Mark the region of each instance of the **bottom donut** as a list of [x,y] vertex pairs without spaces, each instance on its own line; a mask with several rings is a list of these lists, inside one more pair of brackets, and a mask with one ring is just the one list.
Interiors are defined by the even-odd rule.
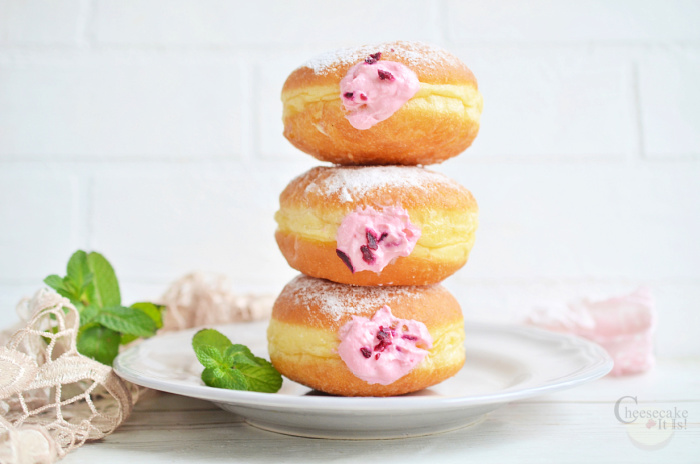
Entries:
[[363,287],[340,284],[321,279],[300,275],[287,284],[275,302],[267,335],[271,362],[285,377],[314,389],[331,394],[346,396],[393,396],[417,391],[439,383],[456,374],[465,362],[463,315],[456,299],[441,285],[380,287]]

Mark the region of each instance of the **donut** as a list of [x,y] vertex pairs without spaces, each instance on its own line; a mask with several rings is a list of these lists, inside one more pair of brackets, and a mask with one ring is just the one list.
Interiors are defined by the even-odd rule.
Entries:
[[483,102],[474,74],[455,56],[439,48],[416,42],[399,41],[330,52],[309,61],[291,73],[282,89],[284,136],[297,148],[323,161],[344,165],[424,165],[438,163],[457,155],[470,146],[478,131]]
[[464,265],[473,246],[478,222],[478,207],[470,192],[447,176],[417,166],[320,166],[312,169],[292,180],[280,195],[280,208],[274,216],[278,226],[275,235],[280,250],[291,267],[305,274],[341,283],[364,286],[407,285],[426,285],[440,282]]
[[463,316],[458,301],[440,284],[425,286],[375,287],[349,286],[307,276],[301,274],[287,284],[275,302],[267,332],[269,353],[272,364],[285,377],[319,391],[341,396],[393,396],[416,391],[436,384],[454,375],[461,369],[465,360]]

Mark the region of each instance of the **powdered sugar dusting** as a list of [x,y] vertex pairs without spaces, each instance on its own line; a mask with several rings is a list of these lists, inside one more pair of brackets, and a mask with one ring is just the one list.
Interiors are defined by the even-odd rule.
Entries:
[[409,298],[418,299],[426,287],[402,286],[380,287],[361,287],[337,283],[304,275],[299,275],[288,284],[282,292],[294,294],[294,304],[301,307],[307,307],[311,305],[317,306],[333,320],[338,321],[345,315],[373,314],[385,305],[391,306],[392,301]]
[[[420,167],[412,166],[338,166],[334,167],[316,167],[306,174],[321,178],[310,182],[306,188],[306,192],[327,196],[338,196],[341,202],[351,202],[356,201],[374,190],[386,188],[394,189],[407,188],[422,190],[427,194],[432,190],[438,188],[459,188],[458,184],[444,175]],[[318,176],[319,171],[325,171],[323,175]]]
[[408,65],[437,69],[443,62],[457,59],[448,52],[440,48],[420,42],[398,41],[336,50],[327,52],[308,61],[302,66],[312,69],[316,75],[328,74],[338,67],[352,65],[363,60],[371,54],[378,52],[384,54],[393,53]]

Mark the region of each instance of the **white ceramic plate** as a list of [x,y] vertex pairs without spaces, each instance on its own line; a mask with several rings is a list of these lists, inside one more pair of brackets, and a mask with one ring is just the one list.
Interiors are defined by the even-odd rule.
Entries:
[[[259,428],[286,434],[310,437],[348,439],[383,439],[425,435],[457,429],[477,422],[486,414],[509,402],[576,386],[600,378],[611,370],[613,362],[604,350],[597,345],[582,339],[528,327],[467,323],[466,346],[467,360],[463,369],[454,377],[436,386],[406,396],[383,398],[352,398],[328,396],[285,379],[281,390],[275,394],[227,390],[205,386],[199,377],[202,370],[191,347],[191,339],[196,330],[182,331],[152,338],[121,353],[114,362],[114,370],[123,378],[136,384],[163,391],[212,401],[223,409],[243,416],[248,423]],[[267,322],[216,326],[234,342],[248,345],[256,355],[267,357],[265,330]]]

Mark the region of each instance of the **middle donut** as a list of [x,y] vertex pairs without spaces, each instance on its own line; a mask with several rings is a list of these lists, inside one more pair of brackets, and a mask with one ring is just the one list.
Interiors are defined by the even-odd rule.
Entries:
[[369,286],[394,285],[426,285],[440,282],[464,265],[473,246],[478,222],[478,205],[468,190],[442,174],[414,166],[390,166],[364,167],[335,166],[314,168],[294,179],[280,195],[280,209],[275,215],[278,226],[275,236],[282,253],[291,267],[307,275],[346,284]]

